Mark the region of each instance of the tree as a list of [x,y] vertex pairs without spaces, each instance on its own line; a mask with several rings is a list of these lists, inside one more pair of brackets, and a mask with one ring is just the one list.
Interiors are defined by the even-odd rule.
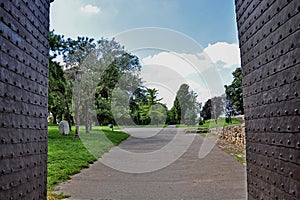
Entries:
[[68,105],[69,101],[66,97],[66,89],[67,81],[62,67],[55,59],[64,52],[66,51],[66,46],[65,41],[63,36],[55,34],[53,30],[49,34],[50,53],[49,60],[49,75],[48,98],[48,109],[51,114],[52,112],[53,119],[52,123],[56,124],[57,120],[61,121],[64,117],[68,119],[69,124],[71,129],[71,122],[72,122],[70,114]]
[[187,109],[186,113],[185,114],[185,124],[188,125],[195,125],[196,121],[197,114],[196,114],[195,110],[191,109]]
[[[101,38],[100,40],[96,41],[92,38],[82,37],[78,37],[77,40],[68,39],[67,41],[69,49],[64,58],[71,80],[75,81],[75,72],[80,69],[84,71],[85,73],[81,81],[80,102],[81,104],[79,108],[80,112],[84,119],[86,125],[90,123],[91,119],[91,113],[95,113],[99,124],[115,123],[111,105],[116,103],[114,98],[112,98],[113,90],[118,89],[125,91],[127,96],[130,95],[132,89],[140,85],[141,81],[138,76],[141,66],[137,57],[125,51],[125,50],[115,39],[109,40]],[[121,112],[126,108],[122,105],[117,105],[116,109],[114,109],[114,114],[117,116],[121,116]],[[123,95],[118,97],[124,99]]]
[[[96,89],[96,109],[108,109],[108,106],[102,107],[100,103],[104,99],[108,100],[111,105],[111,97],[114,90],[119,89],[125,92],[129,101],[131,95],[135,89],[141,85],[141,81],[139,77],[139,74],[141,66],[137,57],[125,51],[123,47],[119,43],[114,40],[106,40],[102,39],[101,41],[98,41],[97,49],[92,53],[96,55],[95,56],[98,67],[96,70],[100,76],[99,84]],[[113,117],[110,111],[107,111],[105,116],[100,116],[100,112],[98,112],[97,116],[99,123],[103,123],[103,121],[111,120],[110,123],[114,122]],[[123,109],[127,108],[127,105],[123,105]]]
[[216,96],[218,97],[213,97],[211,100],[211,114],[215,121],[216,124],[217,122],[217,121],[221,114],[224,112],[223,99],[221,96]]
[[182,84],[178,90],[176,94],[175,101],[174,99],[173,106],[170,111],[170,116],[171,116],[174,118],[170,120],[172,123],[179,124],[182,122],[180,121],[184,122],[184,117],[186,112],[188,108],[188,101],[190,97],[189,92],[189,86],[186,84]]
[[157,103],[153,104],[150,108],[149,113],[151,121],[151,124],[159,125],[160,124],[164,124],[166,120],[167,114],[167,109],[166,105],[165,105],[161,103]]
[[[75,83],[75,73],[79,68],[79,66],[83,61],[86,56],[95,46],[94,39],[90,39],[86,37],[79,37],[75,40],[69,38],[65,39],[63,35],[58,35],[51,31],[49,37],[50,50],[49,65],[49,93],[48,106],[49,110],[53,115],[53,121],[55,124],[57,120],[67,119],[71,130],[71,126],[74,122],[72,115],[72,102],[73,90]],[[59,55],[62,56],[64,61],[66,65],[63,66],[55,60]],[[62,68],[64,67],[68,68],[65,70]]]
[[197,113],[199,113],[199,109],[201,108],[201,103],[200,105],[197,101],[197,95],[194,91],[190,91],[189,94],[189,98],[187,102],[187,109],[185,113],[184,119],[184,123],[187,125],[195,125],[197,116]]
[[135,123],[136,124],[142,125],[146,125],[152,123],[157,125],[159,123],[163,123],[166,117],[166,107],[165,105],[160,103],[161,99],[163,98],[158,99],[158,90],[155,88],[150,88],[140,87],[134,91],[130,99],[130,113],[131,117]]
[[[130,98],[129,104],[130,110],[130,115],[132,119],[135,124],[142,124],[141,113],[141,109],[142,105],[146,105],[148,103],[147,94],[147,88],[143,87],[138,87],[132,94]],[[143,120],[145,119],[144,117]]]
[[232,73],[233,77],[233,80],[231,84],[229,85],[225,85],[225,92],[227,97],[228,97],[234,108],[237,113],[244,114],[243,101],[242,82],[242,72],[241,68],[236,68],[236,70]]
[[[197,101],[197,95],[193,90],[189,91],[189,85],[185,84],[182,84],[177,92],[174,102],[172,107],[168,113],[168,123],[173,124],[185,123],[188,124],[194,123],[197,117],[197,113],[199,113],[199,104],[201,108],[201,106]],[[185,117],[189,117],[186,121]]]
[[212,115],[211,116],[212,112],[212,106],[211,99],[209,99],[205,102],[204,106],[203,106],[201,111],[200,114],[204,121],[205,120],[211,119]]
[[233,105],[231,103],[230,99],[225,95],[223,96],[224,102],[225,105],[223,106],[225,107],[224,110],[226,118],[226,122],[228,123],[232,123],[231,117],[235,114],[235,111]]
[[177,98],[180,104],[180,105],[181,110],[180,121],[184,122],[184,120],[185,114],[188,108],[190,99],[191,97],[189,91],[189,85],[185,84],[182,84],[177,92],[176,98]]
[[159,102],[163,99],[162,98],[158,99],[158,90],[155,88],[147,88],[147,107],[146,105],[147,110],[147,114],[151,121],[150,122],[151,124],[155,124],[157,125],[161,123],[164,123],[166,116],[166,114],[165,105],[164,105]]
[[181,107],[179,101],[177,97],[175,97],[175,101],[174,99],[173,105],[169,113],[170,123],[171,124],[180,124],[181,118]]
[[[76,41],[70,38],[69,38],[64,41],[65,49],[63,52],[63,59],[65,63],[65,70],[64,70],[67,81],[67,91],[66,96],[69,102],[67,107],[73,107],[74,111],[79,112],[80,122],[84,122],[86,132],[88,133],[92,127],[92,112],[90,108],[93,107],[92,101],[93,97],[93,90],[88,87],[87,86],[89,82],[87,78],[83,78],[80,82],[81,87],[80,96],[80,106],[76,110],[75,107],[79,106],[73,102],[77,102],[77,86],[78,82],[76,79],[76,72],[81,69],[81,65],[83,64],[86,57],[92,52],[96,45],[93,38],[83,37],[77,37]],[[68,116],[72,116],[69,113]]]
[[152,106],[150,105],[154,105],[158,103],[162,100],[162,98],[158,99],[157,100],[158,90],[156,88],[150,89],[152,88],[147,88],[147,91],[148,105]]
[[53,117],[53,123],[56,124],[57,122],[57,117],[62,115],[64,110],[65,104],[64,97],[66,80],[65,80],[63,71],[61,67],[57,62],[50,60],[49,65],[49,82],[48,93],[49,91],[48,98],[48,110],[52,113]]
[[[72,96],[76,103],[77,93],[76,88],[77,83],[76,78],[76,71],[81,70],[85,72],[81,81],[80,104],[78,108],[80,115],[80,119],[84,121],[87,131],[91,122],[93,114],[97,115],[98,122],[102,124],[114,122],[112,111],[112,103],[115,109],[114,114],[123,117],[126,115],[120,115],[125,109],[124,105],[120,104],[116,104],[117,100],[113,102],[112,94],[115,89],[119,89],[124,91],[128,98],[132,93],[133,89],[141,86],[141,81],[139,77],[139,73],[141,66],[138,57],[125,51],[124,47],[119,44],[115,39],[110,40],[102,38],[96,42],[93,38],[83,37],[79,37],[75,40],[69,38],[64,40],[64,36],[54,34],[54,31],[50,31],[50,63],[49,96],[49,111],[53,114],[55,124],[57,119],[67,118],[70,125],[73,120],[72,113]],[[55,60],[58,55],[62,55],[65,64],[64,68]],[[122,99],[127,98],[122,95],[118,97]]]

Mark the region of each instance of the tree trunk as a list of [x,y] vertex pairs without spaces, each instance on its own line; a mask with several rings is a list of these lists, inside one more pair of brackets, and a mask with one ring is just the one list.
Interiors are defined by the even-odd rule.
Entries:
[[93,130],[92,129],[92,122],[90,122],[89,125],[89,131]]
[[69,126],[69,130],[72,131],[72,117],[70,113],[68,104],[66,104],[66,109],[67,107],[66,114],[66,118],[68,122]]
[[63,120],[63,112],[61,112],[58,117],[59,117],[58,120],[59,122]]
[[57,114],[52,112],[53,120],[53,124],[57,124],[56,115]]
[[85,129],[86,133],[89,133],[90,131],[90,127],[89,122],[90,124],[89,120],[90,122],[89,118],[89,114],[88,105],[87,101],[84,103],[85,107],[84,105],[85,115]]

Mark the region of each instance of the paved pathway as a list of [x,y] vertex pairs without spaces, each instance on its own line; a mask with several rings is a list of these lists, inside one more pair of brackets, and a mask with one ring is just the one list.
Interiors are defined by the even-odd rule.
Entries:
[[[197,199],[210,200],[214,199],[223,200],[246,199],[245,180],[245,167],[241,164],[235,161],[233,157],[222,151],[217,146],[213,147],[209,154],[203,158],[199,159],[199,149],[211,146],[199,135],[187,135],[182,133],[182,130],[174,128],[166,128],[161,131],[157,129],[126,129],[132,136],[121,144],[118,148],[114,148],[102,158],[87,169],[83,170],[80,174],[74,175],[70,181],[59,185],[59,192],[63,192],[71,195],[71,199],[81,200],[94,199],[126,199],[131,200],[136,199],[140,200],[145,199]],[[140,160],[132,161],[129,155],[127,161],[124,155],[120,154],[121,149],[132,152],[133,155],[142,155],[151,161]],[[173,156],[176,161],[161,169],[154,171],[150,170],[160,166],[156,164],[160,163],[167,163],[164,161]],[[115,164],[119,164],[121,170],[125,171],[129,169],[136,172],[149,171],[146,173],[128,173],[113,169],[105,165],[116,166]],[[147,158],[153,152],[159,152],[164,155],[166,159],[163,159],[157,155]],[[191,140],[192,143],[180,158],[180,153]],[[171,145],[172,149],[161,150]],[[174,154],[168,154],[168,152],[174,152]],[[172,141],[178,141],[173,144]],[[160,158],[162,162],[158,162]]]

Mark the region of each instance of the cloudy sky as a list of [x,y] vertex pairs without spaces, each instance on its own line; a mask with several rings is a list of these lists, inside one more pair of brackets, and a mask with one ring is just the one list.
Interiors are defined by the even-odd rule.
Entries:
[[182,83],[188,83],[192,89],[198,93],[199,101],[204,101],[213,96],[223,94],[224,86],[232,81],[232,71],[240,65],[239,51],[237,41],[237,32],[234,9],[234,1],[211,0],[109,0],[55,0],[51,5],[50,28],[67,37],[87,36],[97,39],[114,37],[130,51],[138,56],[143,66],[141,74],[146,86],[158,88],[160,96],[164,98],[164,103],[171,107],[177,90]]

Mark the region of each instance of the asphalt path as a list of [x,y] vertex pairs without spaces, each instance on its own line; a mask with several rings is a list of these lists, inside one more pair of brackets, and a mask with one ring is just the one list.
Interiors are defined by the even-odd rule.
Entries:
[[59,185],[57,193],[62,192],[66,194],[70,194],[72,199],[76,200],[125,199],[131,200],[136,199],[140,200],[145,199],[184,199],[223,200],[246,199],[246,173],[244,165],[238,162],[231,156],[221,150],[210,141],[200,135],[190,134],[184,134],[183,129],[179,129],[172,127],[162,129],[156,128],[132,128],[123,130],[131,135],[127,140],[123,142],[117,147],[115,147],[87,169],[82,170],[82,172],[73,176],[71,180]]

